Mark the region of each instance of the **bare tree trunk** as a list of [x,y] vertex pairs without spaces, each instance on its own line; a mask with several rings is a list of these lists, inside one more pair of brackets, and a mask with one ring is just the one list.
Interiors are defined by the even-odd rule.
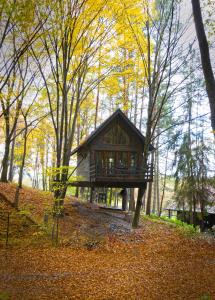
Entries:
[[98,116],[99,107],[100,97],[100,84],[98,84],[97,91],[96,101],[96,105],[95,118],[94,128],[95,130],[97,126]]
[[[146,204],[146,215],[150,215],[151,211],[151,204],[152,188],[152,182],[149,182],[148,188],[148,192]],[[154,164],[154,152],[152,155],[152,159],[151,163]]]
[[148,188],[148,192],[146,206],[146,215],[150,215],[151,213],[151,201],[152,191],[152,187],[153,183],[151,182],[149,182]]
[[25,162],[26,155],[27,149],[27,128],[26,119],[25,121],[25,126],[26,126],[24,134],[24,146],[23,151],[22,160],[19,173],[18,186],[17,186],[15,195],[14,204],[15,207],[18,208],[19,202],[19,191],[22,187],[23,178],[23,174]]
[[138,194],[136,206],[134,217],[132,222],[132,226],[133,228],[137,228],[139,223],[140,213],[142,204],[142,200],[145,193],[147,187],[147,183],[145,183],[147,182],[143,183],[143,187],[139,188],[138,190]]
[[205,32],[202,16],[201,12],[200,1],[198,0],[192,0],[193,13],[196,31],[200,49],[202,66],[206,85],[206,89],[209,100],[211,113],[211,123],[214,134],[215,136],[215,80],[212,67],[211,62],[208,43],[207,38]]
[[153,183],[153,195],[152,210],[152,214],[155,214],[156,208],[157,193],[156,188],[157,190],[157,184],[156,173],[154,179],[155,177],[155,179]]
[[164,199],[166,184],[167,174],[168,158],[168,150],[167,152],[165,165],[165,169],[164,178],[162,192],[160,205],[159,210],[159,217],[161,216],[162,212],[163,203]]
[[1,181],[3,182],[7,182],[8,166],[9,162],[10,146],[10,140],[6,139],[5,142],[5,149],[3,158],[2,162],[2,166]]
[[8,179],[11,183],[13,181],[14,173],[14,152],[16,139],[15,138],[15,130],[14,133],[12,144],[10,156],[10,160],[9,173]]

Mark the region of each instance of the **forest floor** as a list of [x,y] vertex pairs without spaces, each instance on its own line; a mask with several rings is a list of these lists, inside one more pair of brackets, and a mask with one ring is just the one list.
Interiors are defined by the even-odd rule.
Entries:
[[[79,202],[75,199],[68,198],[65,206],[65,217],[59,221],[59,246],[52,246],[49,234],[43,235],[44,228],[25,220],[22,212],[12,212],[16,217],[16,226],[12,226],[10,234],[8,248],[4,244],[4,235],[0,236],[0,299],[24,300],[61,299],[146,299],[167,300],[182,299],[215,299],[215,242],[211,239],[204,239],[196,235],[189,235],[173,225],[163,221],[142,219],[140,229],[132,230],[122,214],[103,211],[97,206]],[[30,217],[36,216],[34,220],[42,220],[44,212],[53,201],[50,195],[29,189],[23,189],[20,204],[27,209],[25,202],[27,197]],[[4,194],[12,201],[14,194],[14,185],[0,185],[0,193]],[[5,224],[4,220],[0,224],[1,232]],[[6,211],[8,207],[2,208],[0,212]]]

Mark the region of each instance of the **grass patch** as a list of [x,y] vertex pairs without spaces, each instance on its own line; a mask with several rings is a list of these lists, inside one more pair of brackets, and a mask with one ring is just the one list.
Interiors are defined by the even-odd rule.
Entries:
[[11,299],[10,295],[6,292],[0,292],[0,300],[7,300]]
[[176,218],[169,218],[165,216],[162,216],[160,217],[156,215],[152,214],[149,216],[144,216],[142,217],[146,220],[151,220],[159,222],[164,222],[168,224],[172,225],[180,231],[187,235],[195,235],[199,233],[199,226],[194,227],[194,225],[188,224],[179,220]]

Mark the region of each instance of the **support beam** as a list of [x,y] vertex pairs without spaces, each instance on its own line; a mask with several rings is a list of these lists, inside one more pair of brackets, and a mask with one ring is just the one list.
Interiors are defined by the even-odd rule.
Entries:
[[93,187],[91,187],[90,196],[90,203],[93,203],[94,197],[94,192],[95,188]]
[[118,188],[139,188],[143,187],[143,185],[151,181],[143,182],[138,182],[126,181],[122,182],[116,181],[92,181],[94,182],[88,181],[76,181],[68,183],[68,186],[89,187],[104,187],[109,188],[107,187]]
[[125,211],[127,210],[127,190],[126,189],[127,188],[123,189],[121,193],[122,199],[122,210]]

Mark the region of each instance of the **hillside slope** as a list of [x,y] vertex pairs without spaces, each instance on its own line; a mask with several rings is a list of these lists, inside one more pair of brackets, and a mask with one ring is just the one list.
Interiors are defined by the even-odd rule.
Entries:
[[[54,247],[42,240],[29,246],[21,244],[15,247],[4,248],[0,249],[0,299],[22,300],[71,299],[88,299],[99,300],[114,299],[162,300],[215,299],[215,242],[211,240],[205,240],[194,235],[188,237],[172,225],[164,222],[142,219],[141,226],[138,230],[129,230],[129,224],[124,220],[105,214],[96,207],[85,204],[81,205],[73,201],[66,203],[65,216],[60,223],[60,235],[62,242],[59,247]],[[41,196],[41,192],[24,189],[22,195],[22,203],[26,202],[25,195],[29,201],[34,201],[32,206],[40,206],[30,212],[36,212],[38,217],[47,203],[52,203],[50,197]],[[93,247],[89,247],[91,241],[96,242]],[[34,236],[34,232],[27,233]],[[13,186],[10,192],[12,197]]]

